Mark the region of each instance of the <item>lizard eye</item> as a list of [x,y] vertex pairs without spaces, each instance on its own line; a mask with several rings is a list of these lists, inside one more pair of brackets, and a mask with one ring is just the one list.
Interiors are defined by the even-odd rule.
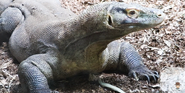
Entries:
[[133,15],[137,12],[134,11],[129,11],[129,15]]
[[133,9],[126,9],[127,13],[127,16],[131,18],[137,18],[139,15],[139,10]]

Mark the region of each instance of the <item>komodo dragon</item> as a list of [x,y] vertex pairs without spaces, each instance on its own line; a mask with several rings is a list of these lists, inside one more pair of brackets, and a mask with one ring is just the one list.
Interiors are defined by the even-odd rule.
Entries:
[[0,30],[2,32],[12,33],[9,42],[9,47],[12,54],[20,62],[18,73],[21,85],[24,93],[49,93],[53,91],[50,88],[55,82],[64,79],[80,74],[98,74],[102,72],[109,72],[122,73],[134,78],[139,79],[157,80],[159,75],[154,71],[149,70],[142,62],[142,59],[131,44],[127,42],[121,42],[115,39],[117,39],[132,32],[154,27],[164,21],[165,16],[159,9],[148,8],[135,4],[127,4],[119,2],[105,2],[93,5],[94,6],[89,7],[77,15],[70,11],[61,7],[59,0],[8,0],[1,0],[0,3],[1,7]]

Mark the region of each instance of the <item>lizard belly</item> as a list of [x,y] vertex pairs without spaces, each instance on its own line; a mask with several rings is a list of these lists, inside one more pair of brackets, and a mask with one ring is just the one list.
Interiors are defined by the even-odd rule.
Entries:
[[96,42],[87,46],[85,49],[79,50],[81,49],[74,51],[67,51],[65,55],[65,53],[63,54],[64,58],[62,58],[66,60],[62,61],[62,67],[61,67],[63,71],[61,72],[64,74],[68,76],[68,75],[70,76],[75,75],[79,73],[90,73],[97,74],[101,72],[105,69],[106,65],[105,60],[102,59],[102,55],[101,55],[103,50],[105,49],[107,45],[106,46],[107,41],[104,41],[100,42]]
[[61,67],[62,72],[61,70],[61,72],[63,76],[61,77],[64,78],[65,78],[73,76],[79,74],[86,74],[90,73],[97,74],[103,71],[103,68],[101,62],[94,62],[80,61],[76,61],[68,60],[64,62],[62,62]]

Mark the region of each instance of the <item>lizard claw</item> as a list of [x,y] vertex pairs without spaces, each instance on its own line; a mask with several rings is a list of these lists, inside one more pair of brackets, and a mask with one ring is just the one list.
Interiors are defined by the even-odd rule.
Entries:
[[154,80],[152,81],[156,82],[157,82],[157,81],[159,77],[159,75],[157,71],[151,71],[146,67],[142,65],[137,67],[133,69],[132,68],[128,75],[130,77],[132,77],[136,79],[137,80],[141,79],[142,80],[147,80],[150,84],[150,81]]
[[159,76],[159,73],[157,71],[153,71],[153,73]]
[[[138,73],[134,71],[133,70],[132,75],[128,75],[131,76],[132,78],[132,76],[138,81],[139,80]],[[147,78],[148,82],[150,82],[150,78],[147,74],[143,74],[143,76]],[[155,76],[154,79],[155,80],[156,80]]]
[[[153,76],[154,82],[157,82],[157,79],[159,78],[159,74],[158,73],[156,74],[155,72]],[[156,71],[155,71],[156,72]]]
[[129,77],[132,77],[132,75],[134,79],[135,78],[138,82],[139,79],[135,71],[133,71],[129,73],[133,73],[131,74],[133,75],[129,74]]
[[[147,78],[147,79],[150,84],[150,77],[146,74],[143,75]],[[155,79],[155,78],[154,77],[154,79]]]

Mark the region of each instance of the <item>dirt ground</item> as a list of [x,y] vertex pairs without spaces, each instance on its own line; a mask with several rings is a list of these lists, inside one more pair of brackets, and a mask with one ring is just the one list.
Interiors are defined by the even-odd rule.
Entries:
[[[138,3],[144,6],[157,8],[162,10],[167,16],[165,21],[161,25],[154,28],[141,31],[132,33],[120,39],[129,42],[134,45],[142,57],[145,65],[150,69],[158,71],[160,73],[164,68],[172,66],[175,67],[183,67],[184,69],[185,63],[185,0],[116,0],[121,2],[130,3]],[[1,38],[0,43],[1,43],[0,48],[0,93],[18,93],[20,85],[19,80],[17,73],[18,63],[11,55],[8,49],[7,37],[3,35],[0,35]],[[102,74],[104,82],[106,82],[116,86],[128,93],[165,93],[160,88],[159,84],[160,80],[156,83],[149,83],[146,81],[137,81],[124,75],[120,75],[112,73],[113,74],[106,74],[104,73]],[[68,80],[64,80],[59,83],[59,88],[54,89],[62,93],[116,93],[109,89],[101,87],[99,84],[93,82],[89,82],[85,76],[79,76]],[[62,6],[71,10],[76,13],[79,13],[80,10],[82,10],[88,6],[101,2],[108,1],[114,1],[112,0],[60,0]]]

